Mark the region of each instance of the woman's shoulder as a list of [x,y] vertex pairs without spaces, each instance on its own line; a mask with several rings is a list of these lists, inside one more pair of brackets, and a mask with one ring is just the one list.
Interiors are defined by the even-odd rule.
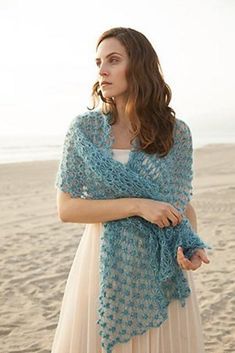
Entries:
[[184,120],[177,118],[175,118],[175,131],[182,134],[185,133],[191,133],[190,127],[189,126]]
[[85,129],[93,128],[99,123],[103,122],[105,116],[102,114],[100,110],[91,110],[93,111],[88,110],[84,112],[77,115],[71,120],[70,125],[70,129],[71,127],[76,128],[87,128]]
[[103,141],[108,144],[109,140],[109,132],[108,115],[103,114],[100,110],[93,110],[91,111],[86,111],[75,116],[71,121],[69,125],[67,135],[68,135],[75,139],[80,135],[84,135],[92,141],[98,145]]
[[186,139],[191,139],[192,137],[191,130],[189,126],[184,120],[177,118],[175,118],[174,133],[174,139],[180,141]]

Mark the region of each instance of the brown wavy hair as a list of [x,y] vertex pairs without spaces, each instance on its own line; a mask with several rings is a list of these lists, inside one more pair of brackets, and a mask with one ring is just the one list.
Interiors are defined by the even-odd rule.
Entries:
[[[175,112],[169,105],[171,98],[171,90],[164,80],[162,71],[158,57],[153,47],[146,37],[142,33],[130,28],[118,27],[109,29],[102,34],[98,40],[96,50],[101,42],[107,38],[113,37],[119,40],[126,50],[129,57],[129,64],[126,75],[128,84],[128,97],[125,109],[125,113],[129,117],[133,132],[131,142],[137,137],[139,141],[140,149],[150,154],[156,153],[161,157],[166,156],[173,144],[173,130],[175,122]],[[107,114],[111,113],[111,125],[115,124],[117,117],[117,110],[113,98],[104,98],[100,89],[98,80],[93,86],[91,95],[93,106],[88,110],[93,110],[102,102],[101,108],[102,114]]]

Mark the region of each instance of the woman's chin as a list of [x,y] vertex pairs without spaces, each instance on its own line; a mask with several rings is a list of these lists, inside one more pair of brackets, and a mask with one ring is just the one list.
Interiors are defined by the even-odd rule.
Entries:
[[114,96],[105,92],[102,92],[102,96],[107,99],[108,99],[113,97]]

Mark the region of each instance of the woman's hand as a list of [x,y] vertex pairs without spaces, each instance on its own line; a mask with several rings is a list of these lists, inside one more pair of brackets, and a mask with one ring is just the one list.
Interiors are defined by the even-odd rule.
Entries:
[[142,217],[148,221],[157,225],[161,228],[171,226],[175,226],[181,222],[182,220],[182,216],[178,210],[170,204],[165,202],[162,202],[150,199],[138,199],[138,216]]
[[[149,199],[136,199],[138,203],[138,211],[137,215],[147,220],[148,221],[157,225],[161,228],[169,226],[175,226],[182,221],[182,216],[178,210],[175,207],[168,203]],[[193,254],[189,261],[184,255],[183,250],[180,246],[177,252],[177,261],[179,266],[184,270],[196,270],[201,266],[203,262],[207,264],[210,262],[207,256],[205,249],[197,249]]]
[[198,249],[195,251],[190,259],[190,260],[185,257],[183,251],[182,247],[178,247],[177,256],[177,261],[182,270],[188,270],[193,270],[193,271],[199,268],[203,262],[207,264],[210,262],[207,256],[205,249]]

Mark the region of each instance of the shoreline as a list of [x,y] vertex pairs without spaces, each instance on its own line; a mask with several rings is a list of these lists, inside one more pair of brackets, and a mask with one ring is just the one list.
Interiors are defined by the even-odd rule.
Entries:
[[[39,159],[31,160],[19,161],[5,162],[1,162],[0,160],[0,167],[4,165],[8,165],[25,163],[29,163],[48,162],[57,162],[60,160],[60,156],[58,159],[53,158],[51,159]],[[199,147],[193,148],[194,153],[197,151],[204,149],[211,149],[215,148],[222,147],[222,148],[227,146],[227,147],[231,146],[229,147],[235,146],[235,141],[234,143],[230,143],[230,142],[228,143],[209,143]],[[62,154],[62,150],[61,148],[61,152]]]
[[[59,220],[57,214],[55,181],[59,160],[43,160],[0,164],[0,180],[1,184],[0,205],[1,212],[0,223],[1,256],[0,261],[1,280],[0,295],[2,302],[0,309],[1,321],[0,344],[2,351],[10,353],[24,351],[49,353],[57,324],[62,299],[67,278],[84,229],[84,224],[72,223],[64,223]],[[234,237],[235,221],[235,166],[234,162],[235,144],[210,144],[194,150],[193,163],[194,174],[192,203],[197,214],[198,235],[213,248],[207,251],[211,263],[193,272],[203,328],[206,353],[219,353],[235,351],[235,303],[234,298],[235,282],[231,280],[231,274],[235,269],[235,241]]]

